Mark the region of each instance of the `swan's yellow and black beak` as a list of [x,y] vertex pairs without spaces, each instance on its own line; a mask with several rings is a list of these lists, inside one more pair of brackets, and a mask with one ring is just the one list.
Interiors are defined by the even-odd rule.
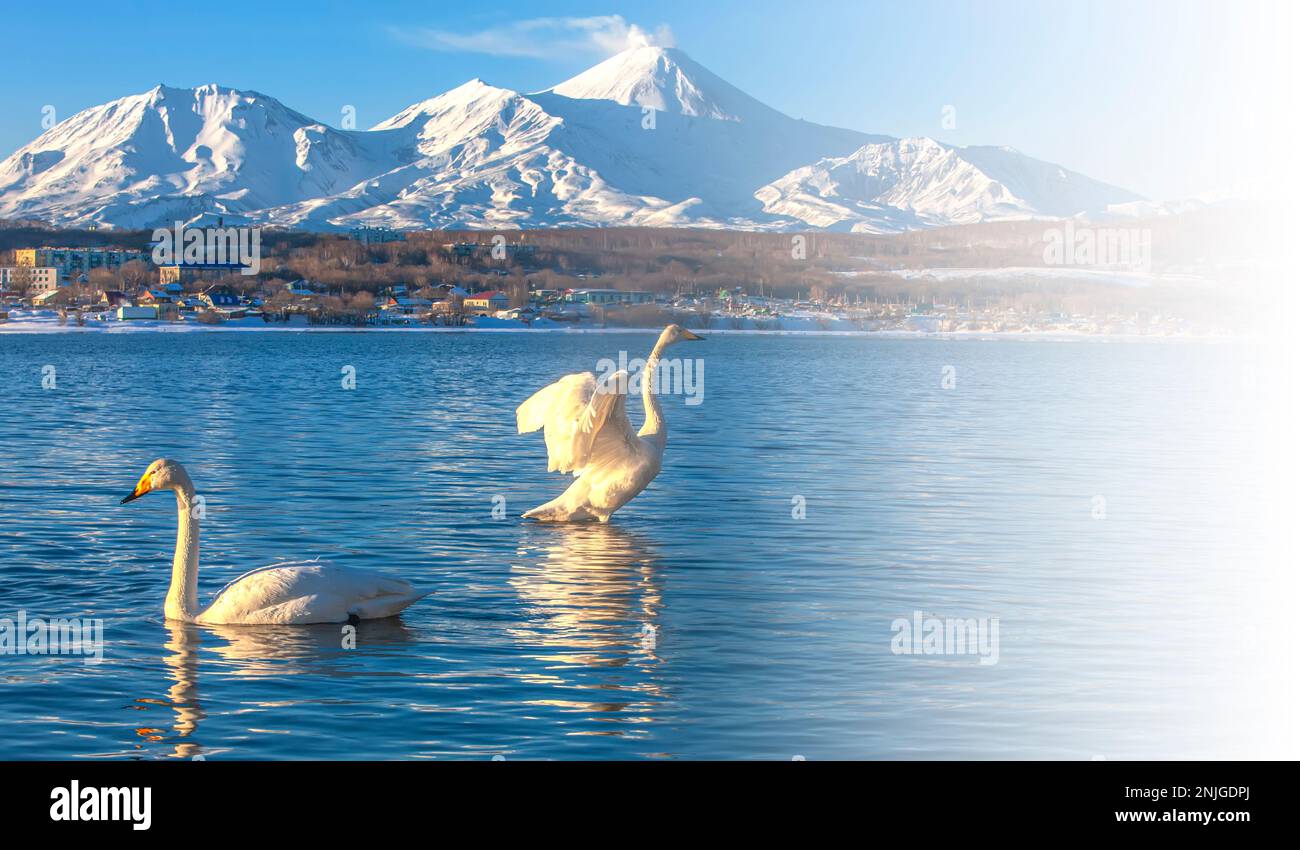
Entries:
[[139,498],[151,491],[151,475],[147,470],[146,473],[140,478],[131,494],[122,499],[120,504],[126,504]]
[[681,338],[687,340],[704,340],[705,338],[686,329],[682,329]]

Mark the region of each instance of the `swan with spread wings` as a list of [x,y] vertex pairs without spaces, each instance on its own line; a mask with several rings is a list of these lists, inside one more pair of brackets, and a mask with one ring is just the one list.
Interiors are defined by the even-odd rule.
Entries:
[[620,370],[599,381],[592,372],[570,374],[534,394],[516,409],[519,434],[544,429],[550,470],[574,474],[575,480],[561,496],[524,513],[523,517],[546,521],[608,521],[611,515],[647,487],[660,471],[667,438],[667,429],[655,389],[655,375],[663,349],[682,340],[701,340],[700,336],[673,323],[664,330],[650,354],[640,378],[646,419],[639,431],[634,431],[626,410],[628,372]]

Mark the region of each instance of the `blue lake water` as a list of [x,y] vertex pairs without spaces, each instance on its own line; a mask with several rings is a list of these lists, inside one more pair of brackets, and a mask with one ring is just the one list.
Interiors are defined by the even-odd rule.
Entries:
[[[653,334],[393,333],[0,335],[0,616],[103,618],[105,660],[0,654],[0,758],[255,758],[1059,758],[1266,755],[1244,710],[1250,641],[1229,636],[1251,617],[1243,585],[1267,556],[1269,509],[1258,483],[1268,467],[1240,398],[1250,382],[1240,346],[1224,343],[902,339],[724,335],[670,350],[706,363],[703,403],[666,397],[669,444],[663,473],[607,526],[535,524],[517,515],[563,491],[567,479],[547,472],[541,435],[516,435],[513,408],[542,385],[624,350],[643,357]],[[253,566],[310,556],[393,573],[436,591],[397,619],[361,623],[355,648],[343,648],[340,626],[195,628],[162,618],[175,534],[175,504],[169,493],[118,506],[150,461],[165,455],[186,464],[203,499],[201,598]],[[941,618],[998,618],[997,664],[966,655],[897,654],[891,624],[918,611]],[[355,367],[356,389],[341,387],[345,366]],[[43,367],[54,366],[55,388],[42,388]]]

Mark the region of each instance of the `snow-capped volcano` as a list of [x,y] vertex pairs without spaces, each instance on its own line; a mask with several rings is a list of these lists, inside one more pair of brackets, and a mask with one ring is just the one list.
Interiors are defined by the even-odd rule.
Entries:
[[868,232],[886,232],[930,226],[1050,216],[1068,216],[1081,211],[1101,211],[1118,198],[1135,199],[1131,194],[1056,166],[1001,148],[948,146],[927,138],[908,138],[868,144],[848,156],[826,158],[794,170],[756,192],[766,212],[797,219],[810,226]]
[[727,120],[752,122],[783,117],[776,111],[726,82],[676,48],[642,46],[628,49],[554,87],[548,91],[573,99],[606,100],[628,106],[638,106],[690,116]]
[[348,188],[377,168],[385,157],[381,137],[336,130],[305,116],[264,95],[211,85],[186,90],[159,86],[145,93],[120,99],[74,115],[0,163],[0,214],[18,217],[44,217],[63,222],[103,222],[119,226],[145,226],[209,212],[250,213],[290,201],[330,194]]
[[791,119],[727,83],[677,49],[642,46],[629,49],[550,89],[529,95],[475,81],[410,106],[367,131],[337,131],[264,95],[208,85],[193,89],[157,88],[74,114],[0,163],[0,217],[45,218],[56,223],[151,227],[212,215],[238,215],[251,221],[316,230],[378,223],[400,228],[459,227],[485,228],[624,225],[893,230],[990,219],[1074,215],[1137,199],[1132,194],[1002,148],[955,148],[927,139],[893,139]]

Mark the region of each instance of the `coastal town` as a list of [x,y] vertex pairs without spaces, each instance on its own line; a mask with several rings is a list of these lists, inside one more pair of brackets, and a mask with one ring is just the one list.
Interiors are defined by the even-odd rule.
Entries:
[[[257,270],[225,256],[158,262],[157,242],[138,246],[114,243],[112,234],[88,234],[104,244],[47,244],[13,247],[0,256],[0,330],[101,329],[549,329],[654,328],[671,322],[712,331],[950,334],[1202,335],[1216,328],[1158,301],[1141,287],[1108,281],[1104,287],[1051,269],[973,269],[955,281],[924,268],[886,268],[874,257],[868,264],[845,264],[831,247],[805,266],[770,261],[776,272],[762,267],[752,246],[746,266],[720,248],[712,258],[698,248],[669,246],[679,252],[672,261],[629,272],[630,249],[616,245],[593,253],[583,245],[558,248],[537,237],[458,234],[431,243],[427,234],[409,234],[381,227],[359,227],[344,236],[272,238],[266,268]],[[1029,271],[1034,279],[1014,286],[1005,282]]]

